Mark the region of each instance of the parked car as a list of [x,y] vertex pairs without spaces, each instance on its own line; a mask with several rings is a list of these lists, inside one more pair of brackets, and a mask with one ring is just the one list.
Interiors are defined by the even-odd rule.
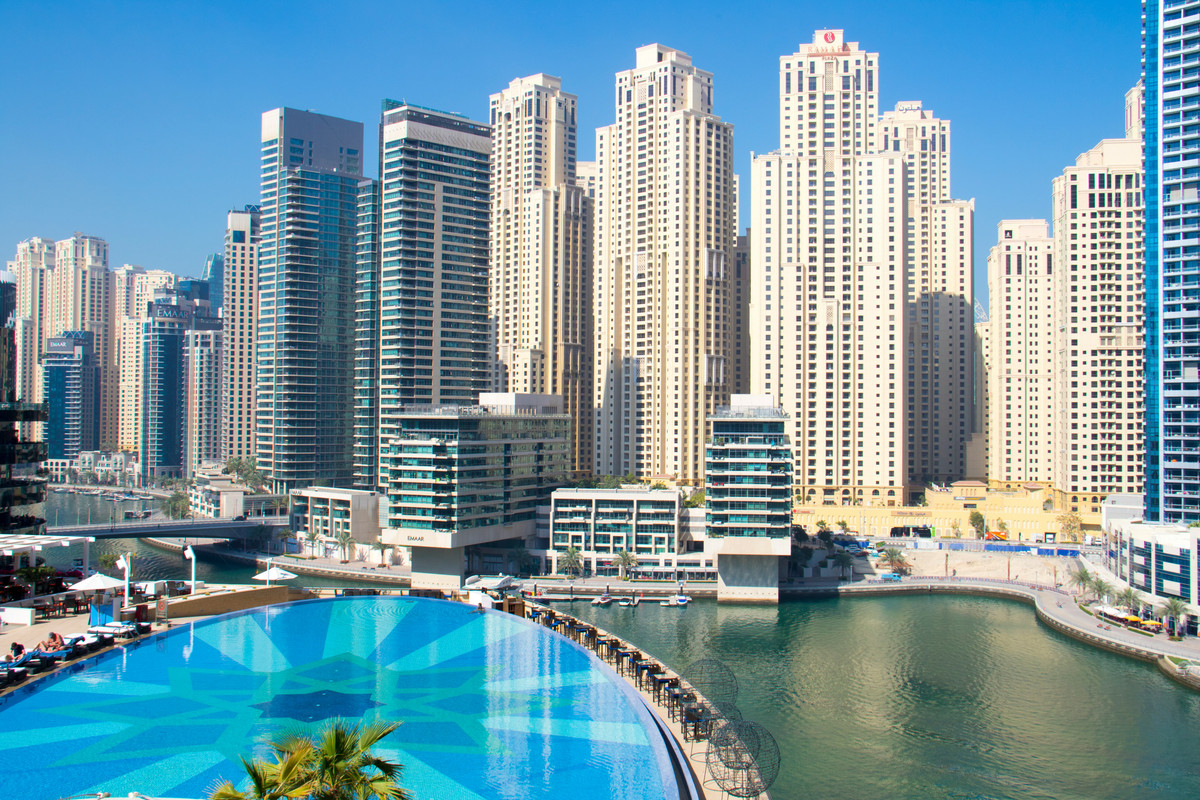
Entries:
[[243,514],[234,517],[234,521],[245,521],[247,517]]

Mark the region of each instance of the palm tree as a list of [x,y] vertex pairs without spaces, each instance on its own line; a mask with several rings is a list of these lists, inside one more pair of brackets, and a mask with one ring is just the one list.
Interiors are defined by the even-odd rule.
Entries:
[[309,545],[310,557],[314,555],[316,545],[319,539],[319,535],[315,529],[309,528],[305,533],[305,538]]
[[909,566],[902,551],[898,548],[890,547],[884,550],[881,557],[884,562],[888,564],[892,571],[899,573],[905,571]]
[[619,568],[621,579],[625,579],[630,576],[631,571],[637,568],[639,561],[636,555],[626,550],[620,550],[615,557],[615,562]]
[[838,520],[836,524],[841,534],[846,535],[849,533],[849,526],[846,520],[842,519],[843,520]]
[[335,718],[313,738],[299,733],[284,733],[269,741],[272,752],[269,759],[241,760],[251,782],[251,793],[240,792],[229,780],[218,786],[210,795],[210,800],[282,800],[286,798],[320,798],[324,800],[409,800],[410,796],[398,783],[402,768],[400,764],[373,755],[369,749],[397,729],[399,724],[380,720],[361,725]]
[[832,559],[834,564],[842,570],[842,579],[846,578],[847,571],[852,569],[854,562],[854,556],[844,551],[835,554]]
[[577,575],[582,572],[583,563],[580,551],[576,548],[570,545],[561,555],[559,561],[559,567],[567,573]]
[[380,538],[373,543],[373,547],[380,553],[380,564],[383,566],[387,566],[386,554],[390,551],[392,546],[386,543]]
[[1167,598],[1163,603],[1161,607],[1162,613],[1169,618],[1172,635],[1180,635],[1180,629],[1185,627],[1187,610],[1187,604],[1183,601],[1177,598]]
[[961,522],[959,520],[955,520],[952,525],[951,529],[953,534],[955,538],[961,538],[962,534]]
[[1069,574],[1068,579],[1068,585],[1079,589],[1081,594],[1085,597],[1092,585],[1093,577],[1089,570],[1085,566],[1079,565],[1077,569]]
[[1127,587],[1115,597],[1117,604],[1136,614],[1141,604],[1141,598],[1139,593],[1131,587]]
[[348,563],[350,559],[349,553],[349,549],[352,542],[353,538],[349,530],[341,529],[335,535],[335,539],[343,551],[343,559],[342,563]]
[[1091,583],[1091,589],[1095,593],[1098,600],[1104,602],[1109,595],[1113,594],[1114,588],[1111,584],[1099,577],[1094,576]]

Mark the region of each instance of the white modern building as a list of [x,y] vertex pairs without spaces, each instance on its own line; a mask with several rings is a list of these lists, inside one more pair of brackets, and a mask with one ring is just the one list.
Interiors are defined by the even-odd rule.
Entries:
[[[301,551],[320,556],[357,559],[365,557],[367,553],[380,538],[379,494],[369,491],[323,487],[311,487],[294,491],[290,494],[292,527]],[[341,543],[346,535],[350,536],[344,549]],[[383,563],[390,563],[390,548]]]
[[714,76],[694,66],[688,54],[657,43],[637,48],[635,68],[616,73],[614,123],[597,130],[597,180],[594,281],[596,450],[594,473],[647,477],[668,476],[695,486],[703,481],[703,456],[707,414],[728,401],[731,376],[728,364],[730,299],[729,284],[736,232],[732,126],[714,114]]

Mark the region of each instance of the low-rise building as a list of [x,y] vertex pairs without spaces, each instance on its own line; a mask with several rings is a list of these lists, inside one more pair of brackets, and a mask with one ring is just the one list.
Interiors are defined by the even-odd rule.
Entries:
[[287,499],[283,494],[257,493],[237,480],[234,476],[224,472],[221,464],[210,464],[197,470],[187,490],[191,513],[195,517],[220,518],[229,519],[241,516],[248,518],[257,517],[271,517],[286,513]]
[[[302,552],[325,557],[363,558],[380,538],[379,503],[380,495],[370,491],[325,487],[308,487],[290,492],[291,506],[291,526]],[[341,543],[343,536],[348,533],[350,538],[345,552]]]
[[1138,519],[1115,522],[1108,533],[1103,562],[1114,575],[1140,592],[1160,600],[1172,598],[1182,600],[1191,607],[1189,626],[1194,633],[1200,604],[1200,529],[1180,523],[1148,523]]

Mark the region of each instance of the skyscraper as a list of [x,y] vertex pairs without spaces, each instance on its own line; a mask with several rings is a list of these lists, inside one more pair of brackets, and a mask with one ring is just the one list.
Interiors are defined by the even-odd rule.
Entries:
[[240,211],[230,211],[227,216],[223,270],[222,346],[221,437],[220,459],[227,460],[231,458],[250,459],[256,456],[254,434],[256,339],[259,256],[261,235],[259,208],[250,204]]
[[380,303],[380,274],[381,264],[380,241],[381,226],[380,211],[380,181],[373,179],[363,179],[358,185],[355,305],[354,424],[353,464],[354,468],[354,488],[373,492],[381,486],[378,455],[380,442],[379,431]]
[[489,370],[487,307],[488,289],[487,265],[490,129],[456,114],[385,100],[381,124],[380,202],[383,211],[379,234],[379,454],[381,462],[391,437],[399,433],[396,417],[407,404],[476,404],[480,392],[487,389]]
[[598,474],[670,475],[695,486],[703,481],[707,417],[729,398],[729,285],[736,229],[733,164],[733,127],[714,114],[713,74],[696,68],[686,53],[657,43],[637,48],[635,67],[616,74],[614,123],[597,130],[597,184],[594,273],[596,452],[594,471]]
[[780,151],[755,157],[752,175],[752,317],[763,320],[767,343],[753,351],[751,390],[773,396],[787,414],[796,457],[795,486],[800,501],[895,505],[904,503],[911,484],[963,478],[974,402],[971,261],[974,203],[950,199],[950,125],[912,100],[878,116],[879,56],[845,40],[842,30],[817,30],[811,43],[780,59]]
[[793,474],[798,501],[902,505],[907,487],[906,252],[910,222],[907,154],[878,147],[878,54],[863,51],[839,30],[818,30],[810,44],[780,58],[780,151],[754,158],[752,174],[752,317],[762,321],[764,342],[753,349],[751,391],[771,396],[784,410],[796,460]]
[[1053,475],[1057,507],[1068,511],[1097,513],[1106,494],[1142,492],[1143,448],[1143,255],[1141,239],[1144,221],[1140,129],[1132,138],[1105,139],[1081,156],[1053,182],[1054,243],[1054,376]]
[[565,410],[572,418],[572,471],[578,476],[591,474],[593,454],[592,365],[592,244],[593,202],[575,181],[576,151],[576,96],[562,91],[560,78],[540,74],[513,80],[505,90],[490,96],[491,162],[490,312],[496,357],[492,379],[493,391],[561,395]]
[[989,483],[997,488],[1015,488],[1029,481],[1050,486],[1053,480],[1054,376],[1054,351],[1053,244],[1046,220],[1023,220],[1002,220],[998,226],[998,242],[990,250],[987,265],[990,313],[988,336],[988,450],[987,463]]
[[222,320],[218,317],[193,313],[191,328],[184,334],[182,372],[184,408],[183,455],[183,477],[190,478],[202,464],[221,460],[222,430]]
[[108,266],[108,243],[99,237],[75,233],[72,237],[56,242],[55,267],[53,271],[49,296],[51,303],[45,330],[45,337],[59,336],[66,331],[86,330],[93,332],[97,358],[101,371],[100,400],[100,441],[102,447],[115,445],[118,435],[118,378],[111,353],[111,340],[113,275]]
[[1194,242],[1200,235],[1200,214],[1197,210],[1198,189],[1193,171],[1185,166],[1200,157],[1200,144],[1187,121],[1200,109],[1200,88],[1187,69],[1181,69],[1181,53],[1200,43],[1195,27],[1182,21],[1200,12],[1200,0],[1169,2],[1149,0],[1143,4],[1144,159],[1145,179],[1145,520],[1163,522],[1200,522],[1200,429],[1194,405],[1200,390],[1200,356],[1194,340],[1200,316],[1200,260],[1195,259]]
[[[218,425],[214,424],[219,403],[219,386],[216,362],[219,358],[220,319],[212,316],[207,300],[194,300],[176,289],[163,288],[157,291],[141,323],[142,361],[142,434],[139,460],[143,475],[148,481],[185,477],[202,457],[212,457]],[[191,431],[209,427],[197,440],[192,438]],[[188,341],[197,332],[217,334],[196,336],[194,342]],[[195,458],[189,466],[189,451]]]
[[147,270],[140,266],[126,264],[113,272],[113,283],[111,321],[112,343],[110,347],[112,370],[117,383],[118,415],[116,448],[126,452],[139,452],[141,447],[142,419],[142,350],[141,331],[148,307],[158,289],[175,287],[176,276],[164,270]]
[[907,472],[910,483],[923,485],[961,480],[966,474],[966,446],[972,432],[973,394],[973,241],[974,201],[953,200],[950,191],[951,144],[950,121],[937,118],[918,101],[898,102],[894,110],[882,113],[876,140],[883,152],[898,152],[905,157],[905,190],[909,216],[905,243],[905,299]]
[[48,457],[55,459],[74,459],[80,452],[98,449],[100,412],[99,401],[100,368],[94,350],[94,335],[89,331],[65,331],[62,336],[49,338],[43,360],[44,396],[49,419],[45,429]]
[[209,288],[209,297],[214,315],[219,315],[223,305],[224,289],[224,253],[209,254],[205,260],[200,280],[206,283]]
[[262,115],[262,190],[256,369],[256,451],[258,464],[273,491],[281,492],[314,484],[349,485],[352,473],[352,373],[356,211],[357,184],[362,175],[363,124],[315,113],[280,107]]

